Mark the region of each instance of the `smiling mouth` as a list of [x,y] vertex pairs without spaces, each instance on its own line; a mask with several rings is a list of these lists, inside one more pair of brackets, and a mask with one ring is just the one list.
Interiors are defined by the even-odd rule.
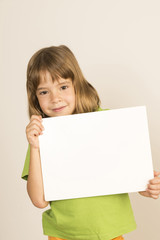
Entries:
[[58,112],[64,109],[66,106],[64,106],[62,107],[53,109],[54,112]]

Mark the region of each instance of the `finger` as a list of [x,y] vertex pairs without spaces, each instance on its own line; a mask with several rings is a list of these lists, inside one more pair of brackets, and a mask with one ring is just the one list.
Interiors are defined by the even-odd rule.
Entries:
[[42,123],[42,118],[41,118],[37,116],[33,117],[31,117],[30,122],[32,122],[36,121]]
[[159,190],[160,192],[160,184],[148,184],[148,188],[146,189],[155,190]]
[[160,191],[158,190],[153,190],[147,189],[146,191],[151,195],[159,195],[160,193]]
[[30,121],[30,123],[27,127],[27,129],[33,128],[37,126],[38,127],[42,129],[40,130],[44,130],[44,128],[41,122],[35,119],[34,120],[33,119],[31,123]]
[[38,125],[34,124],[34,125],[27,128],[26,131],[26,135],[33,135],[34,130],[35,130],[40,134],[43,130],[43,128],[40,128]]
[[39,136],[41,132],[35,129],[33,129],[30,133],[29,131],[28,138],[31,138],[35,136],[35,137]]
[[158,184],[160,184],[160,178],[159,177],[155,177],[155,178],[150,180],[149,183],[149,184],[153,185]]
[[156,195],[152,195],[150,196],[154,199],[158,199],[160,197]]
[[44,125],[43,127],[42,123],[35,122],[31,123],[31,124],[29,128],[37,128],[38,127],[42,132],[44,129]]
[[30,123],[34,121],[38,121],[38,122],[42,123],[42,117],[39,115],[32,115],[30,121]]
[[154,176],[157,177],[160,175],[160,171],[154,171]]
[[31,120],[34,119],[42,120],[42,116],[40,115],[32,115],[31,118]]
[[40,127],[43,128],[42,122],[41,121],[36,119],[32,119],[28,125],[26,127],[26,131],[28,128],[29,130],[31,126],[32,128],[34,124],[35,124]]

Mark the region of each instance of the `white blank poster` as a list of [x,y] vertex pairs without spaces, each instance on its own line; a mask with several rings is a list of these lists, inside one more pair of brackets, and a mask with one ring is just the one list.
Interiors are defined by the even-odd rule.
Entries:
[[45,129],[43,135],[39,136],[42,171],[44,186],[45,200],[50,201],[75,198],[88,197],[124,193],[141,191],[145,190],[149,180],[153,178],[153,170],[147,119],[146,106],[139,106],[137,107],[125,108],[88,113],[84,113],[57,117],[44,118],[42,123]]

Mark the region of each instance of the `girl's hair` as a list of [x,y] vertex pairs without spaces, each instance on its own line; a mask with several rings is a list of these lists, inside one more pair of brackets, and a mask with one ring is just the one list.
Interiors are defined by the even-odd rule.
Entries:
[[76,105],[74,113],[79,113],[92,112],[97,110],[100,106],[100,100],[97,92],[95,89],[84,77],[77,61],[74,55],[69,48],[63,45],[58,46],[53,46],[46,48],[41,49],[34,54],[30,60],[28,64],[27,71],[27,83],[26,83],[28,98],[28,108],[29,116],[36,115],[40,115],[44,117],[49,117],[43,113],[41,109],[37,98],[36,93],[37,88],[40,83],[41,74],[47,71],[50,73],[53,80],[58,80],[60,77],[65,79],[70,78],[74,87],[76,98]]

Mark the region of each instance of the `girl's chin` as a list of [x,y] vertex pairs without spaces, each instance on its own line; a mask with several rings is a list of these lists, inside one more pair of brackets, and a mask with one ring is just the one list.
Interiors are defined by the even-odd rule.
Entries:
[[65,114],[67,113],[60,111],[62,112],[52,112],[50,115],[50,117],[63,116],[67,115],[69,114]]

